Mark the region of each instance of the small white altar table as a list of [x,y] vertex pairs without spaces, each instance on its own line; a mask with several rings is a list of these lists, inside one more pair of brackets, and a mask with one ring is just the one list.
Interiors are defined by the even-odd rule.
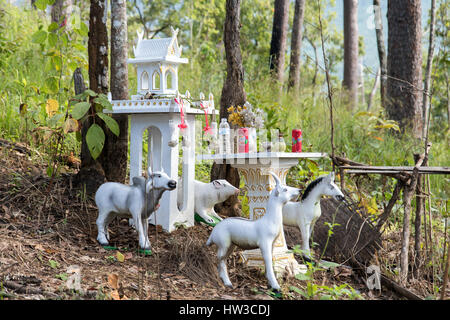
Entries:
[[[227,154],[205,155],[198,155],[196,160],[213,160],[217,163],[221,164],[226,163],[238,169],[239,173],[245,180],[245,188],[247,192],[250,219],[258,219],[266,213],[266,205],[271,191],[275,186],[275,182],[269,172],[271,171],[278,175],[282,182],[285,184],[287,174],[290,168],[298,164],[299,159],[305,158],[314,159],[325,157],[327,153],[311,153],[305,152],[297,153],[275,152],[264,152],[262,153],[249,153]],[[302,273],[306,272],[306,266],[297,263],[292,253],[288,251],[285,239],[283,228],[281,228],[279,236],[275,240],[273,248],[273,263],[275,272],[278,276],[287,271],[293,274]],[[251,266],[264,267],[264,262],[261,254],[260,249],[241,251],[241,257],[246,265]]]

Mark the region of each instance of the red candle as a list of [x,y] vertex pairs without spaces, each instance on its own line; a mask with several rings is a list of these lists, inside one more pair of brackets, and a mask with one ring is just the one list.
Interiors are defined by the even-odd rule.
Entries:
[[293,129],[292,132],[292,152],[302,152],[302,133],[301,129]]

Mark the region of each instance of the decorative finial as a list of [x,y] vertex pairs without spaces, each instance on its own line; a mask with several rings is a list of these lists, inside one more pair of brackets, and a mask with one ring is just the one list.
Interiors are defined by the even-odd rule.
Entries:
[[199,95],[199,99],[201,100],[205,100],[205,96],[203,92],[200,92]]
[[185,96],[188,100],[191,96],[189,90],[186,90],[185,95]]
[[209,96],[209,101],[213,101],[214,99],[213,95],[210,91]]
[[143,39],[144,31],[142,30],[137,30],[138,40],[139,41],[141,41]]
[[173,38],[177,37],[178,31],[179,33],[179,28],[175,29],[171,26],[170,25],[171,35],[172,33],[172,38]]

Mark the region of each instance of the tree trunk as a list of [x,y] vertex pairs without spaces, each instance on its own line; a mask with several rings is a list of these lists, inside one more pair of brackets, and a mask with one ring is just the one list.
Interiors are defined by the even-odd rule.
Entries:
[[360,90],[359,94],[360,98],[360,104],[364,105],[365,103],[365,93],[364,74],[364,67],[363,60],[361,57],[358,69],[359,77],[358,87]]
[[[232,106],[243,105],[246,101],[246,94],[244,90],[244,73],[240,45],[240,8],[241,0],[226,0],[226,14],[224,26],[224,42],[227,65],[227,73],[222,92],[220,103],[220,118],[228,118],[228,114],[227,107]],[[228,164],[214,164],[211,171],[211,180],[221,179],[225,179],[236,187],[239,187],[240,179],[237,169],[233,168]],[[216,206],[216,209],[227,216],[240,216],[239,200],[236,196],[232,196],[225,202]]]
[[290,68],[288,86],[288,90],[292,89],[296,93],[298,93],[300,80],[300,69],[302,38],[303,31],[302,33],[305,5],[306,0],[296,0],[295,3],[294,19],[293,21],[291,43],[291,49]]
[[427,131],[428,125],[428,112],[431,103],[430,99],[431,83],[431,78],[432,68],[434,53],[435,44],[436,6],[436,0],[431,0],[431,18],[429,36],[429,44],[428,51],[426,68],[425,73],[424,90],[423,95],[423,108],[422,106],[423,114],[423,129],[422,136],[425,137]]
[[[88,44],[89,76],[89,88],[97,93],[107,94],[108,90],[108,39],[106,22],[107,20],[107,0],[91,0],[90,5],[89,35]],[[89,128],[94,121],[94,117],[88,117],[82,124],[81,168],[78,174],[78,178],[85,187],[88,194],[94,193],[100,184],[105,181],[106,174],[102,165],[103,162],[114,159],[101,159],[101,155],[96,161],[92,158],[86,143],[86,134]],[[105,149],[108,145],[108,136],[111,134],[102,121],[97,122],[103,129],[105,133],[105,142],[102,154],[108,153]],[[91,105],[90,115],[95,113],[94,106]]]
[[388,118],[397,121],[403,133],[407,130],[411,130],[413,135],[418,138],[421,137],[422,131],[422,51],[421,38],[422,34],[421,15],[421,0],[388,0],[388,46],[387,69],[388,73],[386,99],[386,107]]
[[358,80],[359,76],[358,71],[358,63],[359,65],[358,52],[359,48],[358,43],[359,39],[358,32],[358,21],[357,17],[358,5],[358,0],[344,0],[344,74],[343,85],[345,90],[346,88],[348,95],[348,105],[350,109],[354,109],[356,107],[358,100]]
[[[128,75],[127,52],[128,48],[127,37],[127,25],[126,4],[126,0],[111,0],[111,92],[113,100],[128,100]],[[127,168],[128,144],[128,115],[114,115],[113,118],[118,122],[120,133],[118,138],[113,134],[108,135],[107,146],[103,155],[105,159],[103,166],[106,176],[109,181],[125,182]]]
[[381,74],[380,75],[380,91],[381,105],[384,109],[386,106],[386,101],[385,103],[386,95],[387,69],[387,59],[385,47],[384,38],[382,19],[380,0],[373,0],[374,11],[376,31],[376,36],[380,69]]
[[381,72],[379,67],[374,82],[369,98],[367,105],[367,111],[369,111],[370,110],[373,103],[374,98],[376,93],[376,91],[380,83],[380,76]]
[[284,75],[285,57],[286,48],[287,32],[289,13],[289,0],[275,0],[274,7],[274,11],[273,26],[271,43],[270,48],[270,69],[273,73],[274,78],[277,79],[280,84],[282,84]]
[[56,0],[52,6],[51,9],[51,21],[59,24],[63,22],[62,18],[65,17],[65,19],[69,19],[70,16],[72,12],[72,0]]

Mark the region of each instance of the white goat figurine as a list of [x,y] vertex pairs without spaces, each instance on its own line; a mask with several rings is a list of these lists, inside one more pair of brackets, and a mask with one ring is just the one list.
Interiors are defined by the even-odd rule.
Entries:
[[[233,195],[239,195],[240,190],[232,185],[226,180],[221,179],[219,180],[215,180],[209,183],[205,183],[194,179],[194,211],[205,221],[210,224],[215,224],[214,217],[219,221],[223,219],[214,211],[214,206],[219,203],[223,202]],[[178,190],[178,206],[181,207],[182,191],[182,184],[180,180]]]
[[167,174],[162,171],[152,173],[150,166],[148,169],[148,179],[141,177],[132,177],[133,185],[127,185],[115,182],[107,182],[101,185],[97,191],[95,197],[95,201],[99,210],[99,214],[96,222],[98,229],[98,234],[97,239],[101,245],[106,246],[109,239],[108,226],[115,217],[120,216],[132,217],[139,235],[139,245],[142,250],[151,250],[148,235],[148,219],[152,212],[157,209],[158,203],[163,193],[167,190],[175,190],[177,182],[169,178]]
[[300,230],[302,238],[302,248],[303,254],[307,259],[311,259],[311,254],[309,242],[315,223],[321,214],[320,199],[322,195],[334,196],[337,200],[342,201],[344,200],[344,195],[334,182],[335,178],[334,172],[331,172],[329,175],[321,176],[310,183],[306,188],[299,202],[289,202],[284,206],[282,211],[283,215],[283,224],[290,226],[298,226]]
[[228,275],[226,264],[226,260],[236,246],[245,249],[253,249],[260,248],[265,264],[266,276],[271,287],[276,290],[281,289],[275,276],[272,264],[272,253],[274,241],[282,230],[282,208],[288,201],[297,198],[300,193],[299,189],[282,185],[280,179],[274,173],[270,172],[277,184],[270,194],[265,215],[256,220],[251,220],[239,217],[233,217],[224,219],[215,226],[206,244],[208,246],[213,243],[217,245],[218,249],[217,253],[218,257],[218,269],[219,275],[226,286],[233,287]]

